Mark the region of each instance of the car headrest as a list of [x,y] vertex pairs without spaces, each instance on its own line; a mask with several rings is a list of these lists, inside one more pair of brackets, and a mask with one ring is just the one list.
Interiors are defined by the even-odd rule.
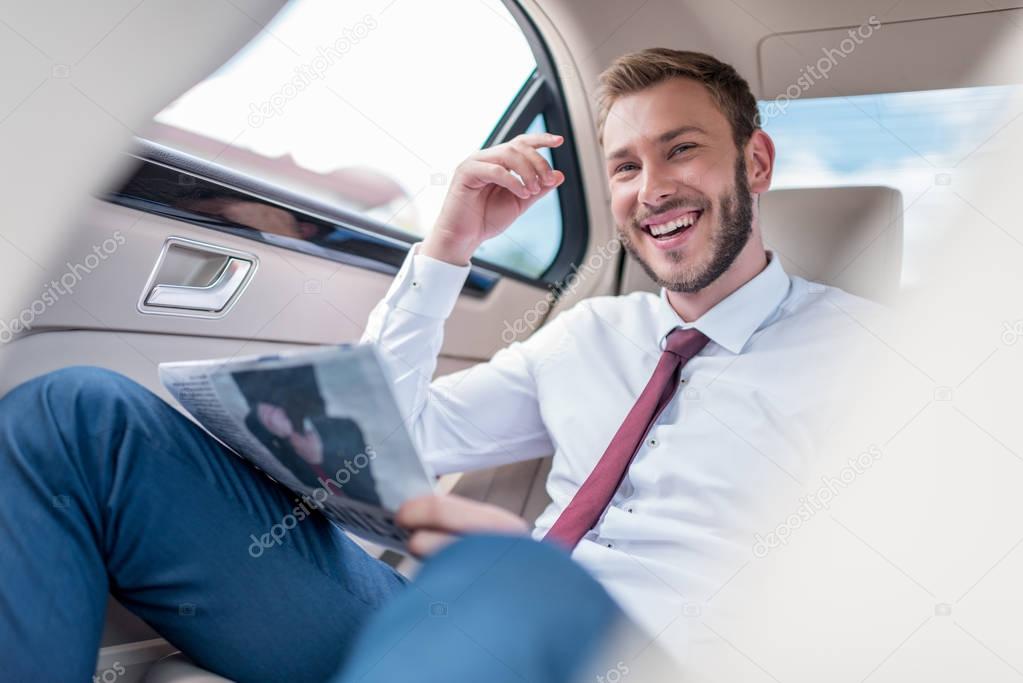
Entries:
[[[805,188],[770,191],[761,196],[760,219],[765,246],[776,254],[789,274],[841,288],[850,293],[882,303],[890,303],[897,294],[900,282],[903,242],[901,193],[893,188],[874,186],[856,187]],[[632,258],[628,256],[622,280],[622,293],[636,290],[657,291],[658,287]]]
[[863,186],[858,187],[803,188],[770,191],[761,196],[761,224],[765,247],[774,251],[789,274],[838,287],[853,294],[879,302],[891,302],[899,290],[903,246],[902,211],[902,193],[890,187]]

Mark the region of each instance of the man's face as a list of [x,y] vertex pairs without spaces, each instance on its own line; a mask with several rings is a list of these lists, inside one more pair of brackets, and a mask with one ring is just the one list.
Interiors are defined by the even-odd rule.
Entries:
[[703,85],[688,78],[673,78],[639,92],[620,98],[613,104],[606,121],[603,140],[612,199],[612,212],[623,244],[658,285],[677,292],[697,292],[726,272],[748,241],[752,230],[752,199],[746,175],[745,159],[734,144],[730,124]]

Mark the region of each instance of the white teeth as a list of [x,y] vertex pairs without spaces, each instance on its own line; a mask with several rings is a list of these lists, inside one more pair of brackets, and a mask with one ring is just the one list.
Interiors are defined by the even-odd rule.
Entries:
[[665,234],[682,227],[688,227],[692,225],[696,217],[694,214],[687,214],[686,216],[678,219],[661,224],[648,226],[650,231],[654,236],[659,236]]

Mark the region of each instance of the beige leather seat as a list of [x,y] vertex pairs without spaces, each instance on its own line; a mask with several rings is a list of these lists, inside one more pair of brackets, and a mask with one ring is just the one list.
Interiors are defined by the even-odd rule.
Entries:
[[901,276],[903,245],[903,205],[901,192],[889,187],[864,186],[828,188],[786,189],[766,193],[761,200],[762,220],[766,246],[777,251],[789,273],[841,288],[853,294],[882,303],[892,303],[898,294]]

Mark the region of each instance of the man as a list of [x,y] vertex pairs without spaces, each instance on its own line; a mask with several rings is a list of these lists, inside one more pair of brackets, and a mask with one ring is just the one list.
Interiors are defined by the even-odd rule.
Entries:
[[[364,340],[378,345],[395,378],[395,393],[421,451],[438,472],[484,467],[555,453],[548,489],[553,499],[528,540],[526,522],[498,508],[450,496],[431,496],[406,503],[397,519],[412,531],[411,552],[430,559],[412,587],[316,517],[292,529],[282,545],[252,561],[245,554],[251,533],[276,522],[291,506],[290,496],[229,455],[160,400],[121,377],[95,370],[67,370],[25,384],[3,400],[0,517],[8,551],[0,556],[4,659],[16,672],[67,681],[87,674],[98,643],[106,588],[203,666],[238,680],[317,680],[343,666],[340,680],[570,680],[599,654],[620,678],[638,650],[608,639],[625,623],[639,622],[646,639],[684,655],[686,618],[703,607],[742,560],[775,492],[793,489],[832,406],[823,368],[843,361],[839,343],[851,327],[845,310],[867,305],[846,293],[789,276],[762,244],[756,198],[769,188],[775,153],[746,82],[729,66],[703,54],[655,48],[621,57],[602,75],[599,126],[615,220],[622,242],[663,288],[660,296],[643,293],[585,301],[555,318],[527,341],[502,349],[491,361],[430,383],[447,317],[467,276],[469,256],[565,179],[536,150],[564,142],[557,134],[525,135],[469,156],[457,169],[436,226],[413,249],[386,296],[371,314]],[[47,656],[59,641],[61,657]]]

